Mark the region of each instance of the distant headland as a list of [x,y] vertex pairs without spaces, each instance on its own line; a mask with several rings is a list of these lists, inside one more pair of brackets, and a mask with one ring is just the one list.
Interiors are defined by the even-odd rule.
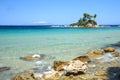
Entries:
[[83,13],[83,17],[81,18],[75,23],[70,24],[71,27],[98,27],[97,22],[96,23],[95,19],[97,16],[95,13],[93,16],[87,13]]

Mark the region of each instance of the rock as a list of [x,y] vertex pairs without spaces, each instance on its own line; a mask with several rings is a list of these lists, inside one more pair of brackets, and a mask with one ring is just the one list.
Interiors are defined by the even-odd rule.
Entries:
[[90,62],[91,61],[88,56],[80,56],[73,59],[74,60],[79,60],[83,62]]
[[99,76],[106,76],[108,74],[104,71],[98,71],[94,73],[96,74],[94,75]]
[[108,77],[109,79],[107,80],[120,80],[120,67],[110,67],[107,69]]
[[53,69],[57,71],[61,71],[65,69],[63,67],[69,63],[66,61],[54,61],[53,68]]
[[106,80],[108,79],[100,78],[93,78],[90,80]]
[[11,67],[0,67],[0,72],[6,71],[11,69],[9,68]]
[[73,80],[73,76],[61,76],[60,79],[57,80]]
[[99,55],[103,55],[104,53],[104,51],[102,50],[91,50],[87,52],[87,56],[91,57],[95,57]]
[[107,52],[114,52],[115,50],[115,48],[111,47],[108,47],[104,48],[104,51]]
[[74,61],[70,61],[66,67],[64,68],[66,72],[66,75],[72,75],[70,74],[76,75],[85,73],[87,69],[87,67],[84,63],[79,60],[72,60]]
[[33,72],[29,71],[24,71],[24,72],[17,75],[10,79],[13,80],[35,80],[35,78]]
[[59,79],[60,76],[58,72],[50,72],[52,73],[47,73],[43,75],[43,80],[55,80]]
[[119,53],[117,52],[112,52],[112,54],[110,54],[114,57],[119,57]]
[[120,42],[116,42],[118,43],[112,44],[113,47],[120,47]]
[[28,61],[39,60],[43,59],[45,55],[41,54],[30,54],[23,57],[20,57],[20,59],[27,60]]

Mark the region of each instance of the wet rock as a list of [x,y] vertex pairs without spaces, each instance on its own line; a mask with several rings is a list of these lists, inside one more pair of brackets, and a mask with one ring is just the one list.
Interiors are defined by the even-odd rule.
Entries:
[[87,52],[87,56],[91,57],[95,57],[99,55],[103,55],[104,53],[104,51],[102,50],[91,50]]
[[90,80],[106,80],[108,79],[100,78],[93,78]]
[[63,67],[68,64],[68,61],[54,61],[53,68],[53,69],[57,71],[61,71],[65,69]]
[[0,72],[6,71],[11,69],[9,68],[11,67],[0,67]]
[[72,75],[68,76],[61,76],[60,79],[57,80],[90,80],[85,77],[77,75],[79,76],[77,76]]
[[55,80],[59,79],[60,76],[58,72],[49,72],[51,73],[47,73],[43,75],[43,80]]
[[115,50],[115,48],[111,47],[108,47],[104,48],[104,51],[107,52],[114,52]]
[[73,76],[61,76],[60,79],[57,80],[73,80]]
[[109,80],[120,80],[120,67],[109,67],[107,70],[107,72]]
[[70,61],[64,69],[65,69],[66,73],[66,75],[72,75],[70,74],[76,75],[85,73],[87,69],[87,67],[84,63],[79,60],[72,60],[74,61]]
[[119,57],[119,53],[117,52],[112,52],[112,56],[115,57]]
[[106,76],[108,74],[104,71],[98,71],[94,74],[97,76]]
[[25,71],[17,75],[10,79],[13,80],[35,80],[35,78],[33,72],[29,71]]
[[113,44],[111,45],[115,47],[120,47],[120,42]]
[[95,58],[94,62],[105,63],[106,62],[110,62],[114,60],[115,60],[117,59],[110,54],[112,53],[107,53],[103,55]]
[[87,56],[80,56],[73,59],[74,60],[79,60],[83,62],[88,62],[89,63],[91,61],[89,57]]
[[36,60],[40,60],[44,58],[45,55],[41,54],[31,54],[21,57],[20,58],[20,59],[30,61]]

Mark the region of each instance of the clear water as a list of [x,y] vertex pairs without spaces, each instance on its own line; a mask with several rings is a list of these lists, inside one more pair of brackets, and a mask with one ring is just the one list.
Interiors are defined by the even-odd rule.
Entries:
[[119,41],[120,41],[120,28],[118,27],[111,27],[107,28],[57,28],[35,29],[0,29],[0,67],[4,66],[8,66],[11,67],[11,70],[2,72],[0,72],[0,78],[2,78],[2,80],[9,80],[10,77],[19,72],[32,68],[35,64],[34,60],[33,62],[32,62],[20,60],[19,57],[29,54],[39,53],[40,54],[45,54],[47,58],[48,57],[52,57],[44,60],[43,61],[51,65],[54,60],[70,60],[76,57],[77,56],[86,54],[87,51],[93,49],[99,49],[107,45],[115,43]]

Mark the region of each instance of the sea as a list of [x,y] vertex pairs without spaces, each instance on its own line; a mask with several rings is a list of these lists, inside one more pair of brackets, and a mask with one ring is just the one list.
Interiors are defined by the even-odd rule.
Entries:
[[[30,26],[32,25],[24,26],[17,26],[13,25],[15,26],[0,26],[0,67],[10,67],[10,70],[2,71],[0,71],[0,80],[10,80],[10,78],[16,74],[25,70],[27,70],[35,68],[36,66],[40,69],[43,70],[48,67],[48,66],[53,64],[53,61],[59,60],[66,61],[71,60],[76,57],[81,55],[85,55],[89,50],[98,49],[100,49],[111,44],[114,44],[120,41],[120,27],[116,25],[112,26],[113,25],[106,26],[102,26],[98,28],[76,28],[66,27],[62,27],[58,25],[57,27],[53,27],[52,25],[44,25]],[[29,55],[30,54],[44,54],[45,56],[46,57],[41,60],[36,62],[37,61],[25,61],[20,59],[21,56]]]

